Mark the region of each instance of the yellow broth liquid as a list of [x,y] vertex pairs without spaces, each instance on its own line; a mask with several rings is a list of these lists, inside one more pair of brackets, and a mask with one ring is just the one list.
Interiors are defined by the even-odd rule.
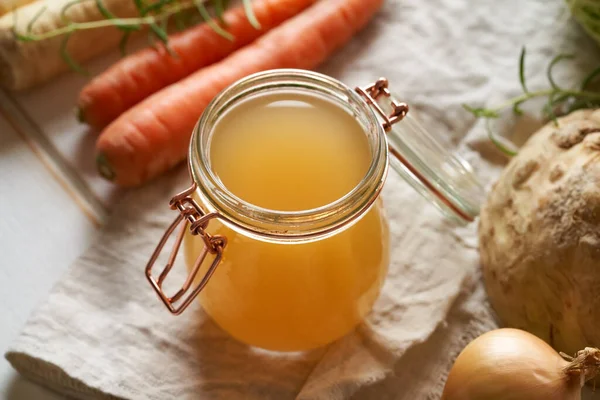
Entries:
[[[282,351],[306,350],[330,343],[353,330],[371,309],[380,291],[389,261],[388,230],[381,201],[377,202],[355,225],[331,237],[309,243],[298,244],[268,243],[249,238],[213,220],[209,226],[208,232],[226,236],[228,240],[222,262],[199,297],[205,310],[221,328],[242,342],[266,349]],[[210,149],[211,167],[227,189],[238,197],[254,205],[278,211],[300,211],[322,206],[337,200],[351,191],[365,176],[371,162],[369,144],[360,124],[347,112],[331,103],[313,96],[298,94],[272,94],[249,100],[231,110],[216,124]],[[204,246],[203,239],[187,235],[185,244],[186,262],[191,267]]]

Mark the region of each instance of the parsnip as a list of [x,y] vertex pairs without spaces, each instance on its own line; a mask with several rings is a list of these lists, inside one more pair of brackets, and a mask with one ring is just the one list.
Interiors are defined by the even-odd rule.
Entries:
[[0,0],[0,16],[25,5],[33,2],[38,0]]
[[[12,90],[28,89],[38,84],[45,82],[70,68],[61,57],[60,50],[63,36],[36,42],[26,42],[16,39],[12,31],[14,19],[13,12],[0,17],[0,86]],[[105,28],[73,32],[68,45],[68,51],[76,62],[84,62],[117,46],[123,33],[113,26]],[[65,26],[60,14],[63,7],[73,0],[47,0],[32,3],[16,10],[17,16],[17,31],[25,32],[28,24],[43,6],[47,7],[33,27],[33,32],[38,34]],[[95,1],[85,1],[69,8],[65,16],[75,22],[91,21],[104,19],[97,6]],[[106,8],[119,18],[138,16],[133,0],[102,0]]]

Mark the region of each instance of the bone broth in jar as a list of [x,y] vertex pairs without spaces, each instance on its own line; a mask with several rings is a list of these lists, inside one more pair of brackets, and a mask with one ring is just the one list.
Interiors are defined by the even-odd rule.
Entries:
[[[188,157],[192,186],[172,199],[171,207],[179,213],[147,265],[146,276],[171,313],[179,314],[197,297],[209,316],[234,338],[253,346],[276,351],[299,351],[326,345],[352,331],[369,313],[381,290],[389,264],[389,230],[380,194],[390,165],[418,191],[455,222],[467,223],[477,216],[482,190],[466,161],[450,153],[410,116],[408,105],[392,98],[384,78],[365,88],[351,89],[333,78],[304,70],[273,70],[253,75],[236,82],[215,98],[204,112],[192,136]],[[161,287],[182,241],[189,277],[177,293],[168,295]],[[158,276],[152,274],[155,262],[167,239],[179,226],[177,242],[168,264]]]

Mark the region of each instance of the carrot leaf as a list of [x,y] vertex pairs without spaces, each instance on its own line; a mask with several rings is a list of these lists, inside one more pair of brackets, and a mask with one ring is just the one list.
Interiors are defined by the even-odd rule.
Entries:
[[35,40],[29,35],[24,35],[18,32],[16,28],[18,23],[18,19],[17,12],[13,12],[13,25],[12,32],[16,39],[26,42]]
[[[556,97],[557,93],[556,91],[548,96],[547,104],[544,108],[545,111],[547,116],[553,121],[554,125],[558,127],[558,122],[555,110],[554,103],[554,98]],[[551,79],[552,85],[554,85],[553,81]],[[557,85],[556,88],[558,88]]]
[[208,11],[202,1],[203,0],[195,0],[196,6],[199,12],[202,17],[206,22],[215,32],[223,37],[228,40],[233,40],[234,38],[232,34],[228,32],[218,25],[210,15]]
[[490,141],[505,155],[509,157],[515,156],[518,152],[518,147],[514,143],[507,139],[501,136],[496,135],[490,125],[490,120],[487,120],[486,124],[486,128]]
[[186,29],[186,25],[185,20],[182,15],[181,13],[176,13],[174,16],[174,20],[175,26],[178,31],[182,31]]
[[556,64],[563,60],[568,59],[573,59],[575,55],[569,54],[558,54],[549,64],[546,72],[547,78],[548,80],[553,89],[558,90],[560,90],[559,86],[555,83],[553,76],[553,69]]
[[215,12],[215,14],[220,24],[224,25],[225,27],[226,23],[223,17],[224,11],[226,7],[226,5],[223,0],[215,0],[213,1]]
[[166,31],[155,23],[153,23],[149,25],[152,31],[159,40],[166,44],[168,41],[168,35]]
[[[600,74],[600,66],[594,69],[584,77],[581,84],[573,88],[564,88],[558,85],[554,77],[554,68],[560,61],[574,59],[574,55],[566,54],[559,54],[550,61],[546,70],[546,74],[548,81],[548,88],[530,91],[525,82],[525,50],[523,46],[519,59],[518,67],[520,83],[523,93],[507,100],[492,108],[475,107],[463,105],[465,109],[478,118],[484,118],[488,120],[499,118],[501,111],[510,107],[516,115],[522,115],[521,104],[536,98],[546,98],[546,102],[542,108],[543,115],[558,126],[558,117],[565,115],[575,110],[583,108],[600,108],[600,92],[591,89],[591,85]],[[517,151],[507,140],[494,134],[488,124],[488,137],[504,154],[511,155]]]
[[477,108],[469,106],[470,105],[463,104],[463,108],[470,112],[477,117],[480,118],[484,117],[485,118],[499,118],[499,115],[497,111],[487,109],[483,108]]
[[119,49],[123,57],[124,56],[127,54],[127,50],[126,48],[128,43],[129,37],[131,33],[130,31],[125,31],[119,43]]
[[32,19],[28,24],[26,30],[29,34],[32,32],[34,24],[38,21],[41,16],[47,9],[47,5],[44,5],[44,6],[40,8],[40,10],[36,13]]
[[157,12],[161,11],[161,9],[167,5],[171,4],[175,1],[173,0],[158,0],[156,2],[142,8],[141,11],[141,15],[146,15],[153,12]]
[[[169,45],[169,21],[173,21],[177,30],[183,30],[203,21],[217,33],[228,40],[234,40],[233,35],[225,29],[224,12],[229,6],[230,0],[131,0],[139,16],[122,18],[114,14],[106,7],[105,0],[68,0],[60,10],[59,14],[62,24],[56,28],[39,33],[35,33],[33,28],[46,8],[44,6],[28,23],[26,29],[19,29],[16,20],[17,12],[13,13],[15,19],[12,32],[17,40],[24,42],[34,42],[63,37],[60,49],[60,53],[65,62],[75,71],[86,72],[69,54],[67,44],[72,34],[80,31],[114,27],[124,32],[118,44],[122,55],[126,55],[126,47],[132,32],[142,30],[143,27],[147,28],[149,44],[153,47],[156,39],[162,43],[172,56],[178,56]],[[94,2],[102,18],[97,20],[80,22],[71,20],[66,13],[70,8],[85,1]],[[250,0],[242,0],[245,13],[253,28],[260,29],[260,24],[253,11]],[[206,6],[207,1],[212,5],[214,12],[214,17]]]
[[247,17],[252,26],[256,29],[260,29],[260,24],[256,17],[252,8],[251,1],[249,0],[243,0],[243,4],[245,11]]
[[150,30],[149,30],[147,34],[147,38],[149,46],[156,49],[156,37],[154,33]]
[[75,71],[80,73],[84,75],[89,75],[88,71],[84,69],[81,65],[74,60],[69,53],[67,48],[69,40],[71,36],[71,33],[66,35],[61,44],[60,53],[64,61]]
[[141,26],[135,24],[131,25],[124,24],[118,21],[117,17],[112,13],[108,10],[104,4],[103,0],[95,0],[97,8],[104,18],[116,21],[115,26],[120,29],[125,31],[140,30]]
[[[172,57],[177,58],[179,57],[177,53],[171,47],[168,42],[168,36],[166,41],[163,41],[165,48]],[[165,33],[166,33],[168,26],[168,19],[166,18],[162,21],[161,28]]]
[[591,83],[600,75],[600,67],[599,67],[595,69],[590,73],[586,77],[583,81],[580,88],[582,90],[586,90]]
[[522,104],[526,101],[522,100],[514,103],[512,109],[514,114],[520,116],[522,116],[524,113],[522,109],[521,108],[521,104]]
[[61,8],[60,15],[62,21],[68,26],[71,22],[67,15],[66,14],[69,9],[74,6],[83,2],[83,0],[74,0],[67,3]]
[[520,55],[519,64],[519,79],[524,93],[528,93],[528,90],[526,86],[525,79],[525,66],[526,48],[522,46],[522,50]]

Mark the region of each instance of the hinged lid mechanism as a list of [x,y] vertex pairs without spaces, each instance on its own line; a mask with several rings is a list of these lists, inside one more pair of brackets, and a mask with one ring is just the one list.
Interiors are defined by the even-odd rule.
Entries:
[[[442,140],[438,140],[424,129],[409,112],[409,105],[398,101],[389,93],[387,80],[382,78],[366,88],[357,88],[353,91],[335,80],[305,71],[267,72],[246,78],[236,84],[256,84],[255,80],[259,78],[267,79],[272,75],[291,76],[296,79],[305,78],[304,87],[313,88],[317,85],[329,85],[360,105],[360,111],[377,131],[377,151],[383,155],[380,168],[373,168],[371,179],[362,182],[373,182],[369,191],[358,191],[360,202],[347,195],[344,201],[352,203],[353,207],[343,215],[339,213],[339,201],[330,205],[338,215],[336,222],[317,226],[304,236],[326,237],[340,227],[347,226],[364,214],[379,195],[384,182],[389,159],[393,168],[422,195],[453,220],[461,224],[471,222],[477,216],[484,192],[468,162],[445,149]],[[204,288],[221,261],[227,244],[227,238],[219,235],[212,235],[206,230],[210,221],[216,219],[231,226],[236,226],[243,230],[245,226],[218,210],[205,210],[192,197],[199,187],[195,179],[190,157],[190,171],[193,183],[190,188],[173,197],[169,206],[179,213],[166,231],[146,266],[145,273],[149,282],[171,313],[179,314],[185,310]],[[199,236],[204,242],[204,248],[191,268],[187,278],[175,294],[169,296],[163,288],[163,283],[172,269],[184,236],[188,230],[193,235]],[[298,217],[308,219],[311,223],[321,215],[326,219],[333,212],[325,207],[285,216],[282,211],[275,222],[281,222],[286,217],[298,226]],[[153,275],[153,269],[168,240],[175,234],[174,243],[168,259],[158,276]],[[285,237],[288,231],[266,233],[259,229],[257,234],[270,235],[278,239]],[[205,270],[201,271],[201,266],[208,259],[212,259]],[[215,99],[208,108],[216,107]],[[388,133],[384,136],[381,131],[381,127]],[[195,154],[191,145],[191,155]]]
[[405,103],[397,101],[389,91],[387,79],[381,78],[372,85],[362,88],[356,88],[357,92],[370,104],[380,120],[387,134],[391,165],[411,186],[432,203],[449,218],[462,225],[473,221],[479,212],[479,206],[483,200],[484,192],[469,163],[456,154],[450,152],[443,146],[442,142],[426,131],[409,111],[409,106]]

